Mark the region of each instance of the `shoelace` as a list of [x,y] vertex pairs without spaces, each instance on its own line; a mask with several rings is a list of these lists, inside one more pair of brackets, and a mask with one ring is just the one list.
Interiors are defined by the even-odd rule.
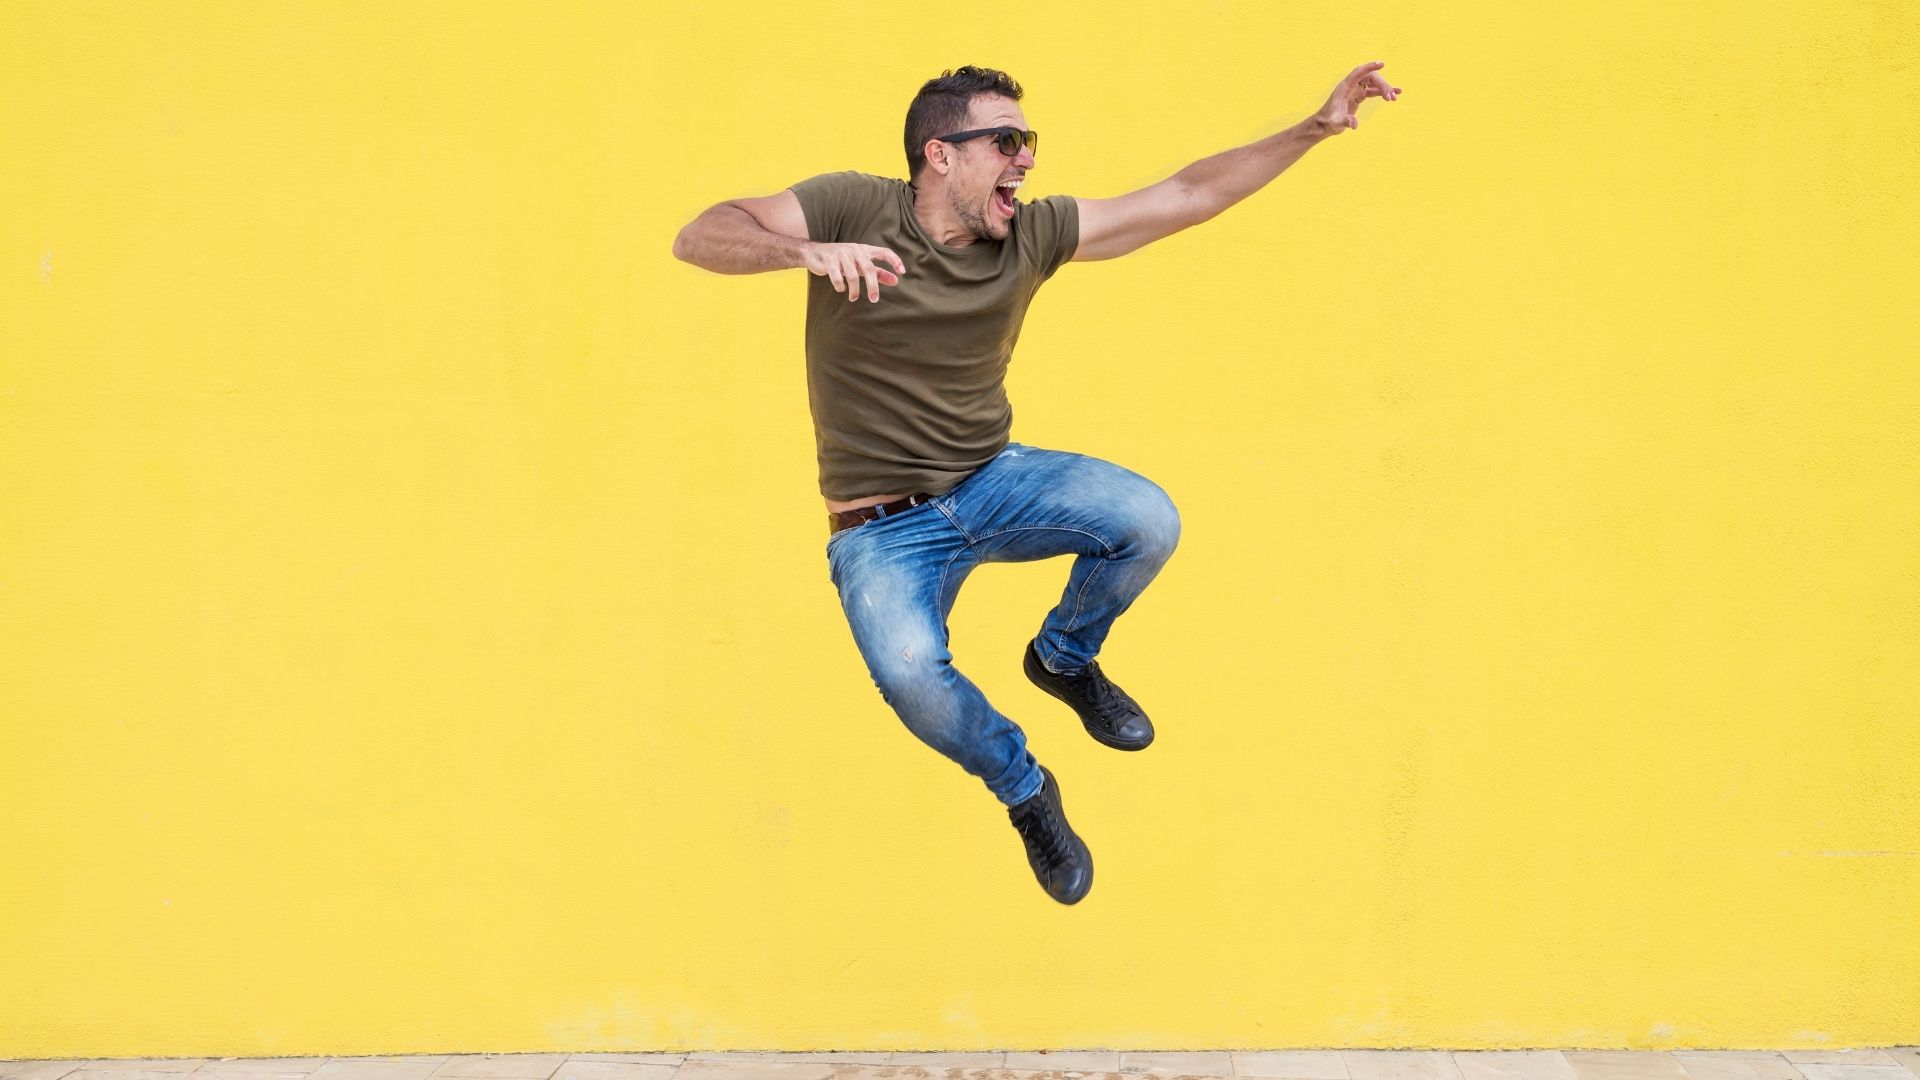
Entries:
[[1116,728],[1128,718],[1131,711],[1137,710],[1137,705],[1122,691],[1100,673],[1097,662],[1091,662],[1080,675],[1067,677],[1086,699],[1109,729]]
[[1044,808],[1014,818],[1014,824],[1022,837],[1030,857],[1036,858],[1050,868],[1066,861],[1073,852],[1065,830],[1055,815]]

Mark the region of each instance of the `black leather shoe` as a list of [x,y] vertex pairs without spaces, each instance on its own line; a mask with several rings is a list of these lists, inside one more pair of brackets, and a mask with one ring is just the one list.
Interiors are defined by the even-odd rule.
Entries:
[[1024,667],[1026,675],[1036,686],[1070,705],[1080,716],[1088,733],[1103,745],[1126,751],[1141,751],[1153,742],[1154,730],[1149,719],[1134,700],[1104,675],[1096,662],[1089,662],[1085,670],[1077,674],[1054,674],[1043,666],[1031,641],[1025,653]]
[[1074,832],[1065,817],[1057,782],[1049,770],[1041,766],[1044,782],[1040,790],[1026,800],[1008,808],[1009,816],[1024,842],[1030,865],[1037,879],[1048,895],[1060,903],[1070,905],[1078,902],[1090,891],[1093,875],[1093,865],[1089,848]]

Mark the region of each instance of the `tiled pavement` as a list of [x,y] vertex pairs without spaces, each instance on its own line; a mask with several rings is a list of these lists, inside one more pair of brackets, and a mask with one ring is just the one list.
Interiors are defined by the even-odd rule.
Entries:
[[0,1080],[463,1080],[1142,1080],[1147,1077],[1252,1077],[1291,1080],[1920,1080],[1920,1049],[1909,1048],[1767,1052],[1763,1051],[1391,1051],[1139,1052],[1087,1051],[961,1053],[608,1053],[246,1059],[124,1059],[0,1061]]

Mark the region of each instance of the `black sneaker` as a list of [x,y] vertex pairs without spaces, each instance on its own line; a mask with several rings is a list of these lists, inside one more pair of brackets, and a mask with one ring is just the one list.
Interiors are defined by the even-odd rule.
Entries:
[[1026,800],[1008,808],[1010,818],[1023,839],[1031,868],[1048,895],[1062,904],[1074,904],[1086,896],[1092,884],[1093,866],[1090,851],[1066,821],[1057,782],[1050,771],[1041,766],[1044,782],[1037,792]]
[[1048,671],[1041,662],[1031,641],[1025,653],[1024,667],[1026,675],[1036,686],[1070,705],[1080,716],[1086,729],[1096,740],[1109,747],[1127,751],[1141,751],[1153,742],[1154,730],[1150,720],[1133,699],[1104,675],[1096,662],[1090,662],[1082,672],[1075,674],[1058,674]]

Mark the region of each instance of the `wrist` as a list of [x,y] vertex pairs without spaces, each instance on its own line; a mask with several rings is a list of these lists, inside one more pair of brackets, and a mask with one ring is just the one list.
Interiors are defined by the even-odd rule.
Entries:
[[1347,130],[1344,124],[1338,124],[1329,120],[1322,114],[1317,113],[1296,125],[1303,136],[1311,142],[1318,142]]

